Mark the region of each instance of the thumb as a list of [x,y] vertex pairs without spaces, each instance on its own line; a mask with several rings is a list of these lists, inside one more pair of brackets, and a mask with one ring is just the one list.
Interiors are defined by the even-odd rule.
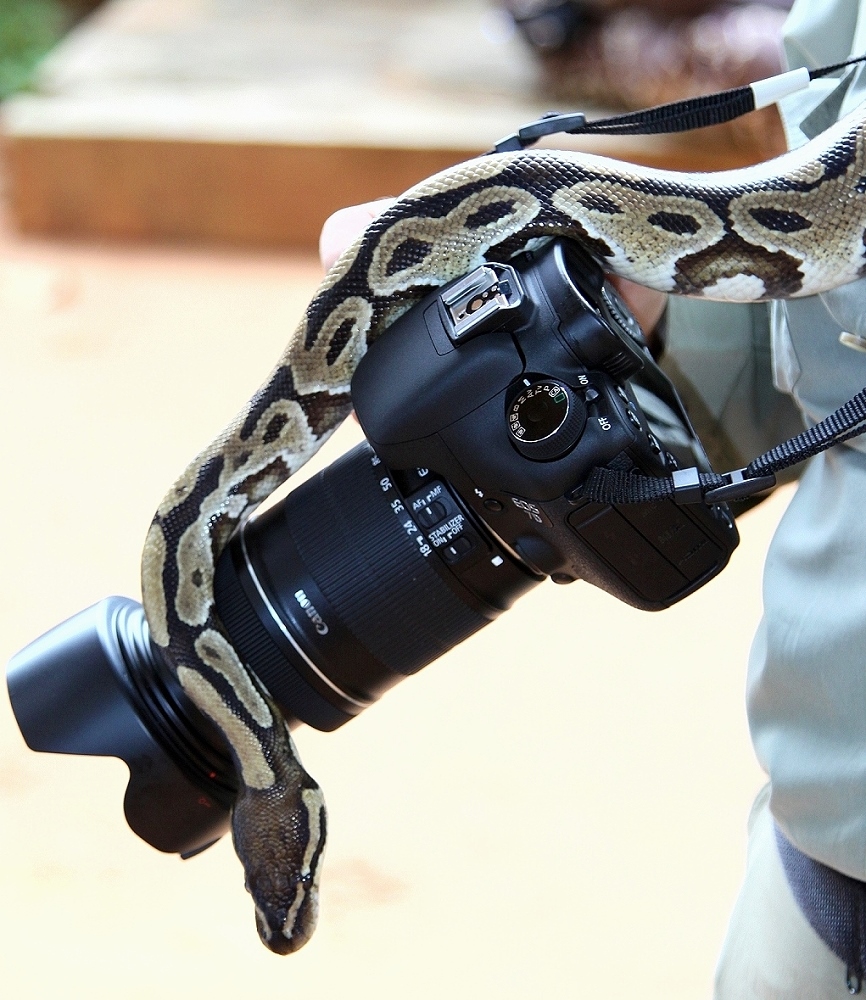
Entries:
[[322,264],[326,270],[330,269],[342,253],[367,227],[375,219],[394,203],[395,199],[387,198],[341,209],[327,219],[322,229],[319,242],[319,253]]

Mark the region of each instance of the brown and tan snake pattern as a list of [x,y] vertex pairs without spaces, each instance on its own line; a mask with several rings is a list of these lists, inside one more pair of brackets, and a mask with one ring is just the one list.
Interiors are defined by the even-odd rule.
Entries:
[[226,636],[213,603],[213,567],[239,521],[310,458],[351,410],[350,379],[367,346],[428,290],[464,274],[485,260],[506,260],[536,240],[559,234],[583,244],[612,272],[665,292],[740,301],[808,295],[854,280],[863,274],[866,214],[866,124],[860,110],[801,149],[759,166],[718,173],[684,174],[638,167],[587,154],[531,150],[478,158],[442,172],[411,189],[373,223],[327,274],[273,372],[234,421],[192,462],[166,495],[150,527],[142,557],[143,600],[152,635],[192,701],[219,727],[229,747],[242,784],[232,818],[234,842],[255,904],[259,934],[270,949],[284,954],[301,948],[314,929],[326,823],[322,791],[301,765],[281,714],[256,676],[243,663]]

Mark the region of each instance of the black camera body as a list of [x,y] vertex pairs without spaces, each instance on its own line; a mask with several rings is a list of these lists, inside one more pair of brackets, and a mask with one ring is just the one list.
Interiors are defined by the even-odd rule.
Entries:
[[493,599],[508,589],[501,567],[506,556],[538,579],[549,575],[557,584],[583,579],[646,611],[663,609],[687,596],[723,569],[739,539],[727,506],[679,505],[670,500],[615,506],[583,500],[580,487],[595,466],[667,477],[680,466],[709,471],[709,463],[674,389],[646,349],[641,331],[595,261],[570,243],[557,239],[536,253],[525,253],[509,265],[488,264],[431,295],[392,326],[369,350],[351,384],[355,408],[367,439],[392,476],[393,488],[434,554],[470,590]]
[[[332,731],[351,719],[392,687],[489,623],[547,576],[562,584],[582,578],[640,609],[664,609],[698,588],[723,569],[739,539],[728,507],[661,502],[615,505],[588,502],[580,488],[595,467],[662,477],[681,467],[710,469],[674,388],[647,352],[642,334],[595,261],[567,242],[554,241],[507,264],[489,263],[426,297],[395,322],[369,349],[352,379],[353,400],[367,439],[237,531],[215,567],[215,607],[237,651],[279,705],[288,723]],[[192,705],[149,634],[142,607],[117,596],[100,602],[34,641],[9,662],[8,685],[15,718],[33,750],[119,756],[132,773],[124,804],[129,825],[159,850],[192,856],[226,831],[238,781],[220,734]]]
[[596,466],[668,477],[680,465],[709,471],[708,462],[673,387],[646,349],[640,329],[593,259],[558,239],[507,264],[488,263],[425,297],[399,319],[370,347],[351,380],[353,403],[367,439],[236,534],[215,570],[216,607],[236,648],[288,713],[289,720],[327,731],[342,725],[393,686],[490,622],[549,575],[558,584],[584,579],[638,608],[658,611],[684,598],[723,569],[739,539],[733,518],[725,505],[683,507],[670,500],[618,506],[588,502],[580,487]]

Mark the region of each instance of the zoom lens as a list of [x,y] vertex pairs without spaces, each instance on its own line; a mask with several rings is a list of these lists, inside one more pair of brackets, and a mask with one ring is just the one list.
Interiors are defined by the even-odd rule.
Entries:
[[[237,533],[217,565],[215,583],[216,609],[244,661],[258,674],[292,726],[302,722],[324,731],[336,729],[374,702],[385,691],[481,628],[538,581],[504,557],[480,527],[474,527],[447,485],[425,470],[401,474],[401,489],[367,443],[355,448]],[[35,640],[11,659],[7,675],[9,695],[21,731],[32,750],[116,756],[127,762],[131,775],[123,805],[130,827],[153,847],[189,858],[212,844],[227,830],[238,781],[218,730],[193,706],[151,640],[141,604],[123,598],[107,598]],[[498,568],[490,575],[478,570],[484,563]]]
[[239,532],[217,565],[215,588],[216,606],[234,645],[291,719],[330,731],[347,722],[399,681],[412,674],[488,623],[500,611],[463,586],[447,566],[482,543],[465,526],[465,514],[446,514],[445,493],[428,504],[416,504],[419,521],[431,516],[441,518],[443,528],[421,532],[387,470],[366,442],[353,449]]

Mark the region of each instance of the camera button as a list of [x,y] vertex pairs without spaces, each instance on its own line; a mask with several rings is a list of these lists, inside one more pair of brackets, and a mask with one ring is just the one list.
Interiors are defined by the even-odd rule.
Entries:
[[463,534],[453,539],[450,544],[438,549],[446,563],[453,563],[458,561],[474,547],[471,539]]
[[512,444],[525,457],[539,462],[559,458],[572,449],[582,435],[587,419],[586,404],[569,385],[556,379],[537,376],[531,382],[529,377],[523,378],[506,411],[506,417]]
[[413,515],[417,523],[424,528],[429,528],[434,526],[443,520],[446,515],[446,509],[441,503],[434,501],[430,503],[414,510]]

